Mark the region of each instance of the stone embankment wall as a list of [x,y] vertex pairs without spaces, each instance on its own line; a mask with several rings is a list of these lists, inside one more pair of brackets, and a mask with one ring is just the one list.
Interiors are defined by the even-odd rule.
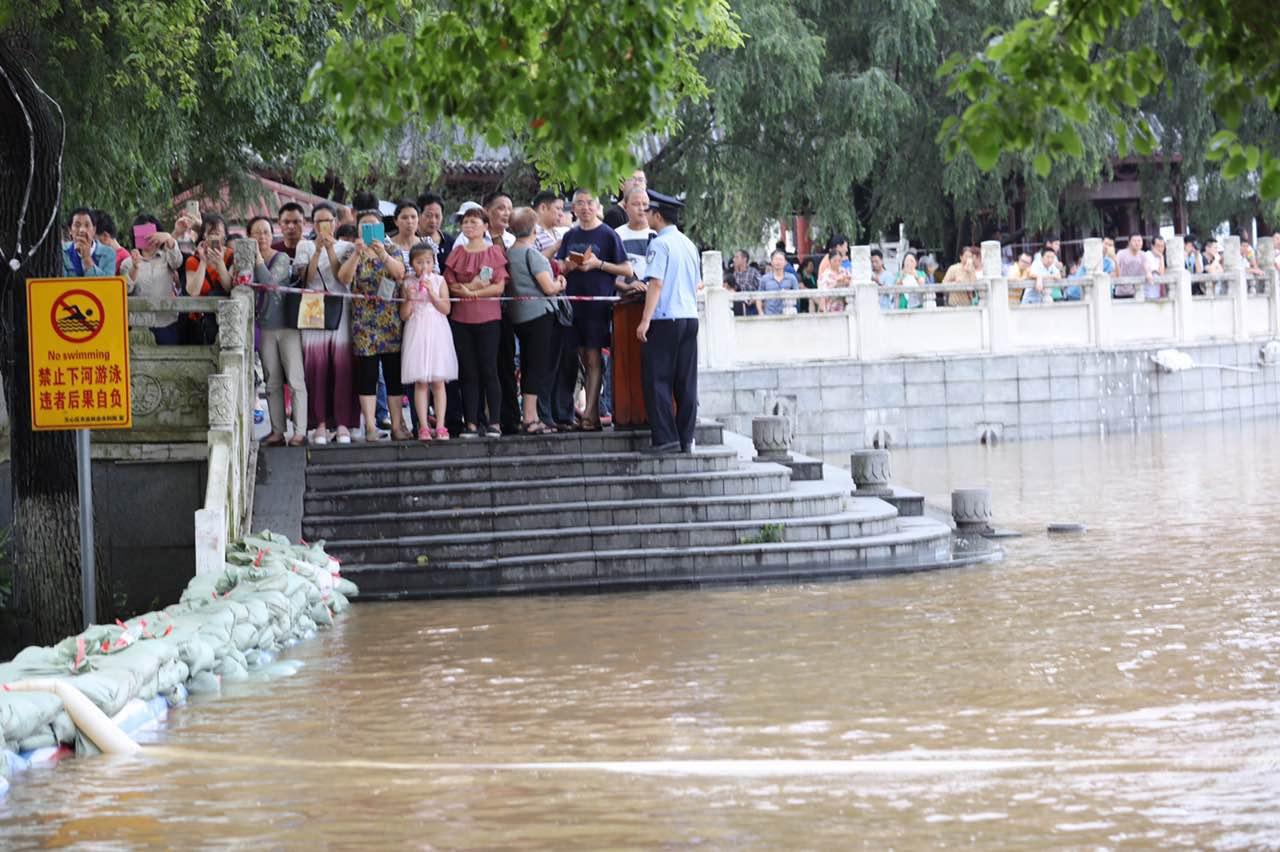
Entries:
[[810,455],[840,455],[863,447],[905,447],[1179,428],[1228,420],[1280,414],[1280,364],[1264,363],[1263,341],[1246,343],[1178,344],[1178,350],[1189,355],[1197,367],[1176,372],[1162,371],[1153,360],[1158,346],[1096,350],[1031,352],[1005,355],[927,357],[862,363],[853,360],[699,371],[699,416],[717,419],[736,432],[749,432],[753,415],[787,412],[794,419],[795,449]]

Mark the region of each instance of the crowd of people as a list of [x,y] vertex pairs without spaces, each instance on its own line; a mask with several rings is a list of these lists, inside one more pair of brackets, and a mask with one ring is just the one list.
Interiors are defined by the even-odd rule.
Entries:
[[[220,214],[189,204],[168,231],[152,214],[138,215],[124,236],[107,213],[84,208],[71,211],[62,253],[65,276],[123,276],[130,295],[159,299],[177,296],[228,296],[237,285],[255,287],[257,339],[270,423],[269,445],[347,443],[361,430],[366,440],[441,440],[566,431],[599,431],[609,424],[610,373],[605,359],[618,334],[637,339],[628,369],[641,378],[646,402],[653,385],[666,404],[650,404],[654,445],[663,451],[690,449],[696,413],[696,365],[685,356],[696,351],[696,250],[676,229],[680,201],[648,190],[643,171],[633,173],[608,211],[589,190],[577,190],[568,201],[546,190],[518,209],[503,191],[461,205],[451,218],[457,231],[446,230],[445,200],[433,192],[397,202],[388,221],[371,193],[356,193],[350,206],[321,201],[306,210],[295,201],[282,204],[274,221],[257,215],[234,234]],[[145,319],[159,345],[211,344],[217,336],[216,312],[150,315]],[[628,411],[626,425],[644,425],[645,411]],[[243,262],[246,248],[253,274],[236,275]],[[581,408],[575,405],[580,374],[584,393]]]
[[[770,292],[784,290],[826,290],[848,288],[853,282],[848,239],[838,235],[829,240],[825,252],[800,259],[787,253],[781,241],[770,255],[768,265],[752,262],[748,251],[735,251],[725,277],[726,287],[736,292],[757,294],[752,300],[734,302],[736,315],[780,315],[790,310],[786,301]],[[1003,252],[999,275],[1007,279],[1010,304],[1040,304],[1055,301],[1080,301],[1085,294],[1080,280],[1088,274],[1080,259],[1064,262],[1060,240],[1047,240],[1037,251]],[[1168,284],[1157,279],[1167,275],[1165,238],[1132,235],[1118,251],[1114,238],[1104,238],[1101,272],[1117,280],[1111,285],[1114,299],[1136,299],[1139,289],[1146,300],[1168,296]],[[921,255],[909,250],[897,256],[897,269],[888,269],[882,249],[870,250],[872,280],[879,286],[897,288],[940,284],[962,286],[990,276],[982,268],[981,248],[966,245],[957,260],[943,270],[932,253]],[[976,289],[934,294],[902,292],[886,293],[879,298],[882,310],[908,310],[929,305],[957,307],[978,304],[981,293]],[[1223,275],[1222,248],[1213,236],[1200,243],[1188,236],[1184,241],[1186,270],[1192,274]],[[791,301],[796,312],[842,312],[847,305],[846,298],[814,296]],[[1256,253],[1246,236],[1241,238],[1241,260],[1249,276],[1261,275]],[[1192,283],[1193,296],[1225,292],[1223,284]],[[1269,237],[1276,245],[1276,268],[1280,270],[1280,234]]]

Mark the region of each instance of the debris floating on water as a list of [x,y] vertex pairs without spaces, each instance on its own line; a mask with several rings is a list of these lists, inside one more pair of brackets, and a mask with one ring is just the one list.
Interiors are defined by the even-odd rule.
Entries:
[[1082,533],[1087,531],[1086,525],[1082,523],[1050,523],[1047,527],[1048,533]]

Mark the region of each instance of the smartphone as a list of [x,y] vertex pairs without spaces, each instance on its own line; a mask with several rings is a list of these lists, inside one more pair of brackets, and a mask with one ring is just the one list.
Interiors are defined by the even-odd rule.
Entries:
[[582,264],[585,260],[585,253],[580,251],[571,251],[568,255],[569,260],[576,264]]
[[200,205],[198,200],[190,200],[184,203],[184,211],[185,215],[192,219],[199,220],[200,218]]
[[384,242],[386,237],[385,226],[382,222],[376,223],[365,223],[360,226],[361,230],[361,238],[364,244],[368,246],[376,242]]
[[480,269],[479,280],[486,282],[490,281],[492,279],[494,271],[492,267],[485,266]]
[[317,223],[315,227],[317,235],[328,236],[332,236],[334,228],[334,224],[332,220],[328,220]]
[[213,238],[207,241],[207,245],[210,250],[217,252],[221,252],[223,247],[221,239]]
[[151,223],[141,225],[133,226],[132,230],[133,234],[134,247],[140,251],[148,247],[152,236],[157,233],[157,228],[155,224]]

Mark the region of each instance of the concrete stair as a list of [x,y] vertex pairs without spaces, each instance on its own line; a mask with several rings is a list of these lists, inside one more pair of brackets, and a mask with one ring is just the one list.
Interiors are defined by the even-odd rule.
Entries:
[[334,445],[308,450],[302,529],[306,539],[322,539],[366,598],[426,597],[608,589],[764,580],[796,580],[920,570],[977,561],[979,553],[953,557],[949,527],[928,517],[902,517],[896,507],[880,499],[850,497],[847,484],[791,481],[791,470],[781,465],[741,461],[735,451],[721,444],[723,434],[718,424],[702,424],[694,453],[651,457],[637,451],[650,443],[647,432],[611,432],[452,441],[440,444],[397,443]]

